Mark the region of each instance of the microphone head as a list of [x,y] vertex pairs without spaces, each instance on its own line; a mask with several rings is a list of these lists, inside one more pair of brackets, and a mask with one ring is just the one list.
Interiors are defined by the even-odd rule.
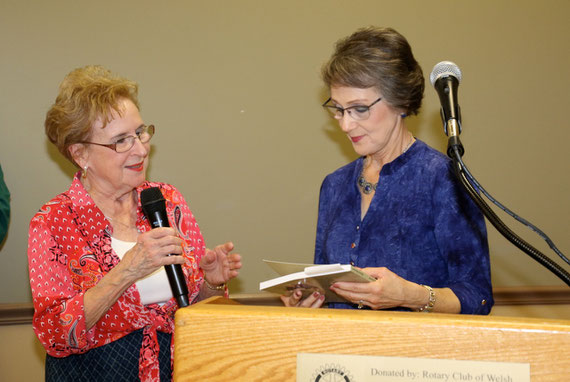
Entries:
[[461,82],[462,76],[461,70],[459,68],[456,64],[450,61],[442,61],[435,65],[430,75],[430,80],[431,84],[435,86],[435,82],[440,78],[447,77],[451,76],[456,78],[459,84]]
[[165,200],[161,191],[159,187],[153,187],[142,190],[140,194],[141,205],[144,212],[148,215],[158,211],[165,210]]

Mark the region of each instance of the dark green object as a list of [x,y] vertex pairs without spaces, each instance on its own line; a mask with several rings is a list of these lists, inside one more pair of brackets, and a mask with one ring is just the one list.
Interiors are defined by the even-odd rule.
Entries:
[[7,233],[9,223],[10,215],[10,193],[4,181],[4,177],[3,172],[0,165],[0,243],[3,241]]

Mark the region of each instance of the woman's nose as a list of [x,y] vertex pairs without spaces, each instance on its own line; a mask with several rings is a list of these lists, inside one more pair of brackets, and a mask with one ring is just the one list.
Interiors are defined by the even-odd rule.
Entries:
[[342,131],[346,133],[347,133],[353,129],[355,125],[355,122],[353,118],[346,112],[345,112],[343,116],[338,119],[339,125]]
[[135,153],[144,157],[144,156],[148,155],[148,154],[150,150],[150,143],[148,142],[144,143],[140,141],[142,140],[138,139],[135,139],[135,143],[133,148],[135,151]]

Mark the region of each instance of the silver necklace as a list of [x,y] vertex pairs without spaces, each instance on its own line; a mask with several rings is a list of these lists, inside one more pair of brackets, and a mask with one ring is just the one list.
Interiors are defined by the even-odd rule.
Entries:
[[[378,182],[374,183],[371,183],[365,180],[363,173],[364,171],[364,162],[359,176],[357,180],[357,184],[360,188],[364,194],[369,194],[376,191],[377,186]],[[414,137],[412,135],[412,138],[408,144],[401,153],[403,154],[409,149],[414,141]]]

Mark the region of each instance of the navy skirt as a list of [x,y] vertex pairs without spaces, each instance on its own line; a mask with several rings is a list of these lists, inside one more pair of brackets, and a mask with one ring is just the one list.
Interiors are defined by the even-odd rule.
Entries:
[[[45,382],[86,381],[139,381],[139,359],[143,336],[143,329],[140,329],[104,346],[92,349],[85,353],[58,358],[46,354],[45,373]],[[172,377],[170,348],[171,342],[171,334],[157,332],[160,349],[159,355],[160,381],[171,381]]]

